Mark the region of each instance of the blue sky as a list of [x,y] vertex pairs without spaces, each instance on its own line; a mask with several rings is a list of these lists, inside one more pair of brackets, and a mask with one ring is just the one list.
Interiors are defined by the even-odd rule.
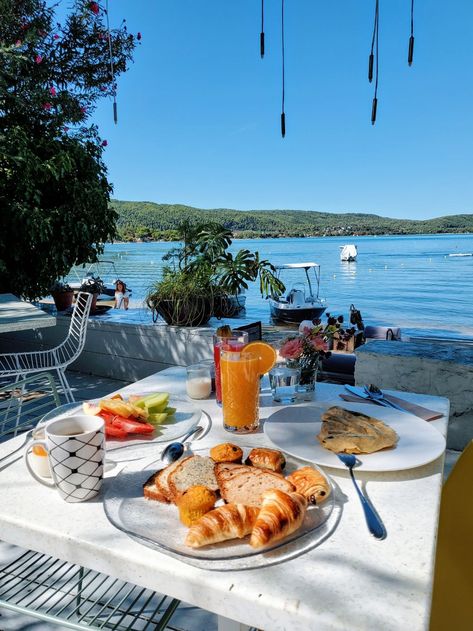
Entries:
[[410,30],[410,0],[380,0],[380,67],[378,121],[372,128],[370,118],[373,87],[366,79],[375,1],[340,0],[332,3],[313,0],[286,0],[286,139],[280,137],[279,124],[281,105],[280,0],[265,0],[266,59],[259,57],[260,0],[109,0],[112,26],[125,17],[130,31],[144,35],[130,71],[119,79],[119,125],[113,125],[111,102],[101,104],[93,117],[109,143],[105,155],[116,199],[188,204],[199,207],[306,209],[335,212],[370,212],[392,217],[426,218],[449,214],[473,212],[473,36],[473,0],[415,0],[415,51],[413,67],[407,66],[407,49]]

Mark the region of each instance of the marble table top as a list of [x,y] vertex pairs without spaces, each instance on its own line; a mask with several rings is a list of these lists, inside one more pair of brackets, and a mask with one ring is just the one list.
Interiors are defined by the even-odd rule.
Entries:
[[15,331],[41,328],[45,327],[54,326],[57,319],[31,304],[18,298],[12,294],[0,294],[0,333]]
[[[25,439],[21,436],[0,445],[0,533],[3,540],[61,558],[172,596],[242,623],[273,631],[346,630],[420,631],[428,628],[436,536],[443,468],[443,456],[427,465],[410,470],[387,473],[358,472],[357,476],[383,520],[388,534],[384,541],[375,540],[367,530],[361,506],[346,470],[327,469],[344,499],[342,517],[330,536],[317,547],[294,559],[277,565],[252,570],[217,572],[199,569],[144,546],[113,527],[104,514],[101,498],[80,504],[66,504],[55,490],[41,486],[30,477],[21,459],[1,459]],[[123,394],[163,391],[185,394],[185,368],[170,368],[122,389]],[[431,424],[445,436],[450,406],[447,399],[402,392],[400,396],[444,414]],[[206,400],[201,406],[213,419],[213,428],[198,444],[205,446],[232,439],[223,429],[221,411],[214,400]],[[341,386],[319,383],[317,387],[316,401],[340,401]],[[263,419],[276,410],[268,397],[262,397],[261,415]],[[269,444],[263,432],[244,437],[255,446]],[[107,475],[114,477],[116,468]]]

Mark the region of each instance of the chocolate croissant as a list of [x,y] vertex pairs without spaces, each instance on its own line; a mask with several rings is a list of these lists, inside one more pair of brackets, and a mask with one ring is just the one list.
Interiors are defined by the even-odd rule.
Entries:
[[261,468],[266,468],[279,473],[284,469],[286,463],[285,458],[281,451],[268,448],[253,448],[250,452],[245,462],[246,464]]
[[328,481],[322,473],[315,469],[309,466],[305,466],[288,475],[286,479],[292,483],[295,487],[297,492],[301,494],[312,504],[319,504],[330,495],[330,486]]
[[299,493],[295,492],[286,493],[276,489],[270,489],[262,494],[263,502],[251,534],[250,545],[255,548],[265,547],[287,536],[299,528],[303,522],[307,506],[307,501],[305,497]]
[[242,538],[251,533],[258,514],[260,509],[256,507],[239,504],[228,504],[217,508],[209,512],[202,517],[189,529],[185,542],[187,546],[195,548],[211,544],[236,538]]

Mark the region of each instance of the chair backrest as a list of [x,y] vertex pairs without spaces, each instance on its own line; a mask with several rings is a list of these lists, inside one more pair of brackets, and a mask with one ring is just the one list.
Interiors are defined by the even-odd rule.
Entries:
[[60,405],[60,400],[53,376],[47,372],[43,372],[0,387],[0,442],[36,424],[44,415]]
[[85,344],[88,319],[93,298],[92,294],[85,292],[78,292],[67,336],[63,343],[56,349],[56,353],[58,360],[61,364],[68,364],[75,360],[81,353]]
[[430,626],[430,631],[461,630],[471,629],[473,625],[473,503],[472,499],[473,477],[473,439],[464,450],[446,481],[442,491],[434,580]]

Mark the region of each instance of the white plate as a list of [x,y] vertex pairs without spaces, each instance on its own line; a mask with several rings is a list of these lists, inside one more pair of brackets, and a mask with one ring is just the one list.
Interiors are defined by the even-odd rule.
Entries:
[[[107,440],[107,444],[108,448],[115,448],[133,444],[162,443],[175,440],[183,436],[196,426],[200,421],[203,411],[184,398],[170,395],[169,406],[177,408],[172,423],[159,425],[152,434],[140,435],[132,434],[123,439]],[[70,403],[61,406],[44,416],[38,424],[38,427],[48,424],[54,420],[82,412],[82,403]],[[101,399],[95,399],[92,403],[96,403]]]
[[294,456],[325,466],[342,469],[346,467],[334,453],[321,446],[316,437],[321,428],[321,415],[326,409],[335,405],[349,410],[361,412],[379,419],[394,429],[400,437],[395,448],[357,456],[362,463],[356,469],[363,471],[394,471],[408,469],[424,465],[434,460],[444,452],[446,445],[445,439],[435,427],[418,417],[389,408],[367,404],[328,402],[326,403],[315,403],[309,406],[289,406],[274,413],[265,421],[264,430],[267,436],[277,447]]

